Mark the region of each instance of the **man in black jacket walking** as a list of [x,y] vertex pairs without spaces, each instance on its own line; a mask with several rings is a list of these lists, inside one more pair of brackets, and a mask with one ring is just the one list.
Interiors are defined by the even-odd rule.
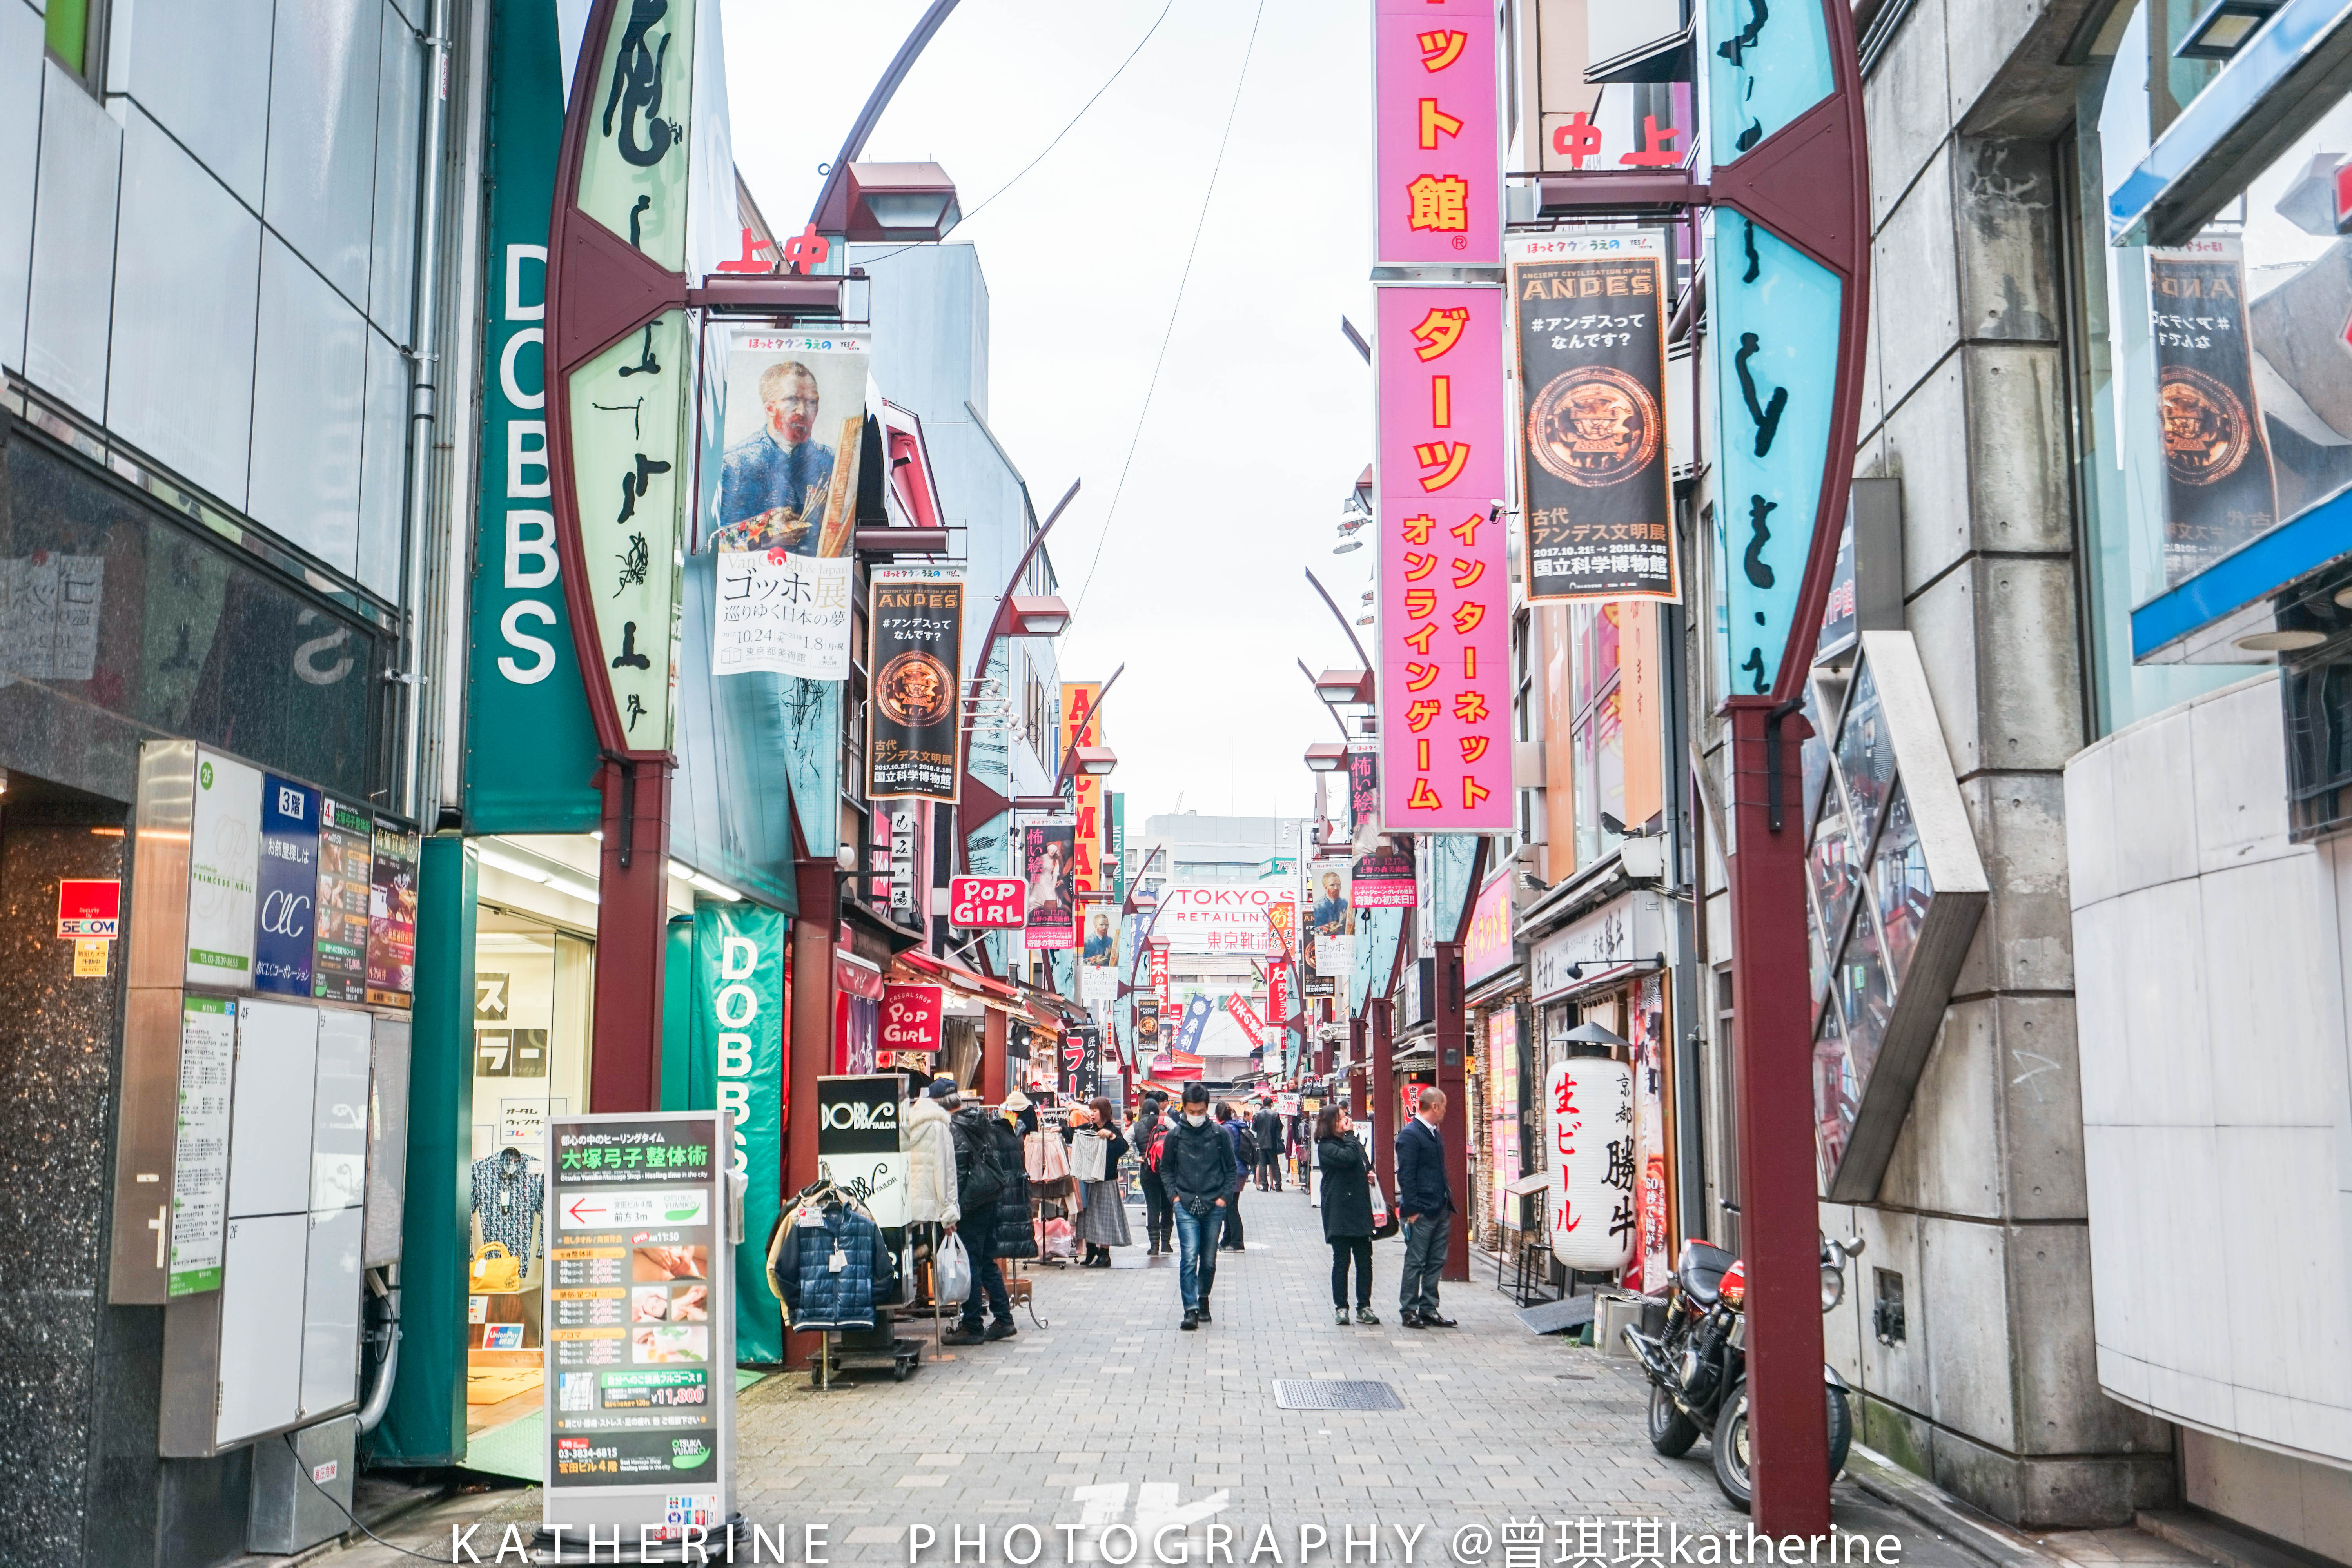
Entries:
[[1204,1085],[1195,1082],[1186,1086],[1181,1113],[1160,1138],[1160,1175],[1173,1201],[1175,1228],[1180,1248],[1179,1283],[1184,1311],[1181,1328],[1188,1332],[1211,1321],[1210,1301],[1216,1268],[1216,1250],[1230,1199],[1238,1188],[1234,1148],[1225,1130],[1209,1116],[1209,1098]]
[[1262,1097],[1259,1110],[1252,1120],[1251,1127],[1257,1149],[1256,1187],[1260,1190],[1283,1191],[1281,1159],[1286,1142],[1283,1118],[1275,1110],[1271,1097]]
[[1401,1285],[1401,1321],[1408,1329],[1452,1328],[1456,1322],[1439,1313],[1438,1282],[1447,1254],[1455,1205],[1446,1173],[1441,1126],[1447,1098],[1436,1088],[1425,1088],[1419,1096],[1419,1114],[1407,1122],[1395,1140],[1398,1208],[1407,1247]]

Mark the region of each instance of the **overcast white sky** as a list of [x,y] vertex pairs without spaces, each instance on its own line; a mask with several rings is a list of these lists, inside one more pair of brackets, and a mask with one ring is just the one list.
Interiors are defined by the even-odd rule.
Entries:
[[[1340,631],[1301,575],[1310,564],[1355,618],[1373,551],[1331,555],[1341,501],[1371,453],[1370,374],[1338,329],[1342,312],[1369,330],[1369,38],[1360,0],[1266,0],[1199,250],[1124,490],[1110,513],[1261,0],[1178,0],[1139,56],[1046,160],[950,237],[977,246],[992,299],[991,423],[1028,479],[1041,513],[1077,477],[1085,487],[1049,542],[1065,595],[1078,611],[1060,653],[1065,679],[1100,679],[1127,665],[1104,716],[1131,822],[1171,808],[1305,815],[1313,789],[1300,753],[1337,732],[1297,668],[1354,662]],[[866,148],[867,160],[937,161],[956,180],[967,213],[1040,153],[1150,29],[1166,0],[963,0],[919,61]],[[925,0],[726,0],[729,91],[738,166],[779,235],[800,231],[831,157]]]

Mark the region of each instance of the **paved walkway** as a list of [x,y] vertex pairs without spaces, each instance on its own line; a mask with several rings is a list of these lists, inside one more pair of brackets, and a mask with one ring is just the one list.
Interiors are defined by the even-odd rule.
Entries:
[[[1660,1459],[1643,1435],[1647,1389],[1633,1363],[1528,1332],[1486,1272],[1444,1296],[1459,1329],[1410,1332],[1394,1326],[1401,1243],[1375,1244],[1377,1328],[1334,1327],[1328,1300],[1328,1258],[1316,1213],[1296,1191],[1244,1197],[1249,1249],[1220,1260],[1213,1326],[1182,1334],[1174,1262],[1124,1249],[1111,1270],[1031,1269],[1040,1327],[1023,1312],[1016,1339],[930,1356],[907,1384],[870,1376],[854,1387],[820,1394],[798,1373],[769,1377],[739,1396],[739,1507],[801,1563],[808,1527],[820,1527],[831,1564],[880,1564],[915,1561],[953,1564],[1129,1561],[1147,1568],[1162,1527],[1185,1525],[1194,1565],[1207,1562],[1211,1529],[1229,1530],[1235,1568],[1346,1568],[1349,1562],[1509,1568],[1750,1560],[1744,1517],[1721,1502],[1702,1442],[1683,1460]],[[1902,1538],[1899,1563],[1928,1568],[1986,1568],[1985,1561],[1841,1480],[1833,1496],[1840,1531]],[[486,1520],[476,1539],[487,1563],[504,1522],[537,1521],[534,1489],[451,1500],[390,1531],[391,1538],[447,1561],[450,1521]],[[1274,1378],[1377,1379],[1395,1388],[1405,1408],[1378,1413],[1277,1411]],[[2122,1531],[2046,1538],[2042,1550],[2084,1565],[2194,1562],[2150,1537]],[[365,1545],[336,1560],[337,1568],[410,1561]],[[1738,1533],[1738,1555],[1705,1556],[1690,1537]]]

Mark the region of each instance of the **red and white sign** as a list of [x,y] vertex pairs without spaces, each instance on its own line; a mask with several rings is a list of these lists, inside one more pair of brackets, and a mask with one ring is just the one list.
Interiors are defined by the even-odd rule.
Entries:
[[116,879],[64,879],[59,882],[58,922],[56,935],[59,939],[114,939],[120,935],[120,881]]
[[943,990],[940,985],[893,984],[887,984],[881,1013],[879,1047],[898,1055],[911,1052],[934,1054],[942,1047]]
[[1264,1041],[1262,1026],[1247,998],[1237,992],[1226,994],[1224,1003],[1225,1010],[1242,1028],[1254,1048],[1262,1047]]
[[1627,1065],[1609,1058],[1579,1057],[1553,1068],[1547,1086],[1546,1118],[1551,1141],[1549,1229],[1553,1256],[1568,1268],[1592,1272],[1615,1272],[1633,1260],[1638,1222],[1635,1206],[1635,1138],[1633,1073]]
[[1286,961],[1277,960],[1267,963],[1267,1026],[1274,1028],[1286,1027],[1291,1010],[1288,991],[1290,963]]
[[949,916],[951,926],[963,929],[1017,930],[1025,926],[1026,886],[1020,878],[959,876],[950,879]]
[[1171,986],[1169,959],[1170,946],[1167,942],[1150,943],[1150,976],[1151,988],[1164,1008],[1171,1005]]

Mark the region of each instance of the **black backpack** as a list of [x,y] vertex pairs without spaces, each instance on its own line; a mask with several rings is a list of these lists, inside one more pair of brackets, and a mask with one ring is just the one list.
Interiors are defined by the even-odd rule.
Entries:
[[1260,1160],[1259,1146],[1256,1139],[1247,1123],[1236,1121],[1235,1126],[1237,1136],[1239,1155],[1244,1164],[1254,1169]]
[[968,1131],[961,1120],[951,1129],[956,1143],[958,1158],[958,1202],[961,1208],[981,1207],[995,1204],[1006,1191],[1007,1180],[992,1147],[992,1141],[984,1123],[975,1131]]

